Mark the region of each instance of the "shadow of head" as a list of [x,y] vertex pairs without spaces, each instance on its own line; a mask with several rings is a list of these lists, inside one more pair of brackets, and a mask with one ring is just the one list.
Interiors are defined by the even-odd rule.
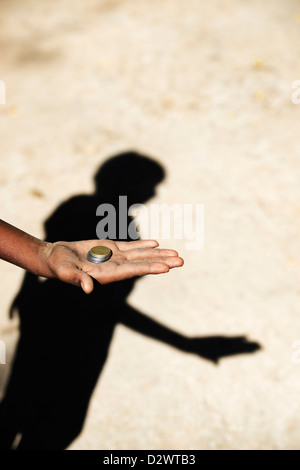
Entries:
[[129,204],[139,203],[143,203],[155,195],[155,187],[165,178],[165,172],[162,166],[156,161],[146,156],[133,151],[129,151],[118,155],[107,160],[98,170],[94,178],[96,189],[96,193],[103,198],[112,202],[117,199],[120,195],[126,195],[128,199]]
[[[95,214],[100,204],[110,204],[115,208],[116,236],[108,236],[114,240],[120,239],[130,241],[130,235],[128,234],[119,238],[119,231],[120,211],[124,209],[119,206],[119,196],[127,196],[126,204],[127,208],[134,204],[143,204],[155,194],[155,188],[165,178],[165,172],[162,166],[156,161],[149,157],[133,151],[128,151],[109,158],[100,167],[94,176],[95,190],[93,194],[79,194],[62,203],[45,222],[46,240],[52,243],[59,240],[70,241],[99,238],[96,229],[97,225],[101,219]],[[126,212],[125,219],[127,227],[132,220]],[[121,218],[124,222],[124,213]],[[108,238],[102,235],[101,238]]]

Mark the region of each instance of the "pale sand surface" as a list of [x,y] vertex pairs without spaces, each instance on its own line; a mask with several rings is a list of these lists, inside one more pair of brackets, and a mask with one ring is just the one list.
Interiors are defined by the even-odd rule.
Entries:
[[[299,134],[300,106],[291,104],[291,83],[300,78],[300,9],[297,1],[259,1],[135,0],[37,1],[1,0],[0,5],[0,78],[7,84],[7,105],[0,105],[0,166],[1,218],[37,236],[43,236],[43,221],[64,200],[75,194],[92,193],[92,178],[99,165],[112,155],[132,148],[155,158],[164,165],[167,175],[151,202],[162,203],[201,203],[205,205],[205,244],[200,252],[187,251],[183,240],[164,241],[162,245],[174,247],[185,258],[185,267],[159,277],[146,277],[137,282],[128,300],[133,306],[181,333],[193,336],[222,335],[245,335],[262,346],[259,352],[222,359],[218,366],[145,337],[121,326],[117,327],[105,367],[92,397],[83,431],[69,448],[79,449],[298,449],[300,440],[300,366],[292,362],[293,342],[300,339],[300,240],[300,185]],[[7,365],[0,365],[0,385],[2,390],[8,375],[18,334],[18,320],[8,318],[8,310],[23,278],[23,271],[1,261],[0,338],[7,344]]]

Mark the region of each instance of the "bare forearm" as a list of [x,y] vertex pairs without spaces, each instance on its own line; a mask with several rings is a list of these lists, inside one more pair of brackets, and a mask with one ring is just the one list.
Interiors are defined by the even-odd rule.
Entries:
[[[42,277],[57,278],[65,282],[80,286],[87,294],[93,290],[93,278],[101,284],[105,284],[147,274],[156,274],[168,272],[170,268],[182,266],[183,261],[174,250],[162,249],[156,249],[158,243],[154,240],[118,243],[107,240],[86,240],[75,242],[62,242],[48,243],[32,236],[5,222],[0,219],[0,258],[14,264]],[[110,248],[113,254],[110,260],[103,265],[96,265],[87,260],[87,254],[92,247],[101,244]]]
[[52,277],[55,275],[51,271],[46,261],[47,259],[47,255],[52,245],[32,236],[13,226],[0,219],[0,258],[3,259],[35,274],[46,277]]

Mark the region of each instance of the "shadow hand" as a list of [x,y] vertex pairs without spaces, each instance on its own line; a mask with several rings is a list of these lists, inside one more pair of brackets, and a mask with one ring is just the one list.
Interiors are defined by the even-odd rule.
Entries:
[[259,343],[248,341],[246,337],[242,336],[233,337],[219,336],[211,336],[213,337],[193,338],[189,339],[189,352],[196,354],[217,364],[222,357],[254,352],[260,348]]

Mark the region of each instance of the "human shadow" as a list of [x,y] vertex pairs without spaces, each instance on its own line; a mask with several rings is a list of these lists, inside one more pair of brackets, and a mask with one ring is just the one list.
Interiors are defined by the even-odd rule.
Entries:
[[[245,337],[212,336],[204,337],[188,337],[161,324],[130,306],[126,300],[134,285],[136,278],[103,286],[97,284],[92,294],[86,295],[78,288],[53,279],[43,280],[27,272],[20,290],[13,304],[11,311],[17,310],[20,318],[20,336],[10,378],[6,390],[5,396],[0,406],[0,448],[5,449],[65,449],[81,432],[91,396],[107,357],[115,326],[121,323],[143,334],[172,346],[184,352],[195,354],[214,363],[223,357],[244,353],[251,353],[259,349],[259,344],[247,341]],[[96,238],[95,228],[100,219],[96,217],[96,208],[102,203],[111,203],[118,210],[119,195],[127,195],[129,206],[134,203],[143,203],[153,196],[156,185],[162,181],[165,175],[162,166],[150,158],[134,152],[127,152],[109,159],[100,168],[95,177],[95,193],[88,195],[78,195],[61,204],[45,222],[46,240],[51,242],[59,240],[70,241]],[[117,234],[120,225],[117,218]],[[16,435],[20,441],[16,446]],[[127,222],[132,222],[128,215]]]

